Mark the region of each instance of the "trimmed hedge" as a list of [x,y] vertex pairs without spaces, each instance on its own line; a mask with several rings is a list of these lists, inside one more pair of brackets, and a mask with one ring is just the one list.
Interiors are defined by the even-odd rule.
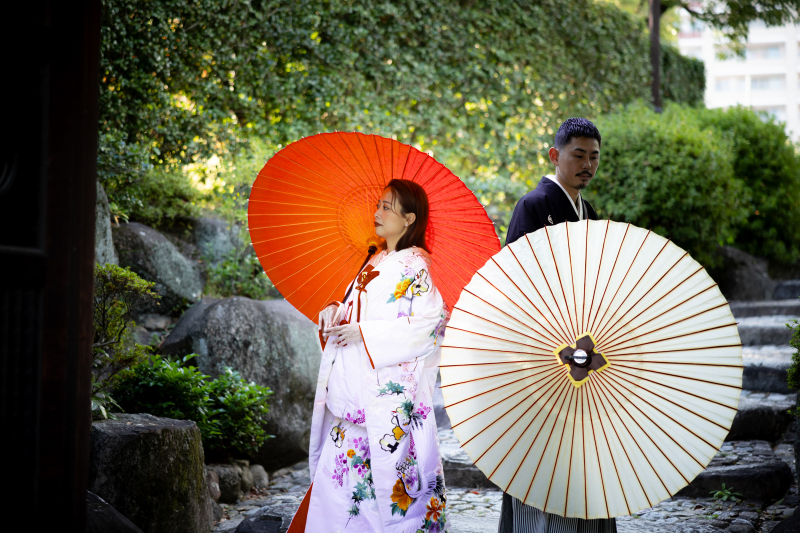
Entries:
[[702,127],[713,128],[728,138],[733,148],[733,172],[737,179],[741,180],[745,187],[744,204],[748,216],[737,228],[738,233],[733,245],[751,254],[769,259],[773,263],[789,265],[800,261],[800,159],[796,146],[785,133],[784,125],[765,115],[742,107],[735,107],[727,110],[715,109],[698,111],[698,118]]
[[670,104],[659,115],[641,102],[597,121],[603,140],[598,176],[586,192],[586,196],[601,217],[636,224],[671,239],[706,267],[713,267],[721,260],[716,253],[718,245],[733,242],[738,228],[746,217],[745,186],[734,175],[735,152],[729,137],[711,128],[704,128],[695,109]]

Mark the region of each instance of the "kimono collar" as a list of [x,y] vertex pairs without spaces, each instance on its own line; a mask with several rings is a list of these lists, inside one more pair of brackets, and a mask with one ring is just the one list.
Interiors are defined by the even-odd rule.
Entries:
[[544,176],[556,184],[562,190],[569,200],[570,205],[572,206],[578,216],[579,221],[585,218],[584,212],[584,208],[581,196],[579,192],[578,199],[578,205],[574,202],[569,194],[566,190],[553,174]]
[[382,253],[384,256],[379,258],[378,263],[380,263],[390,258],[390,257],[399,259],[404,256],[410,253],[417,251],[426,255],[428,254],[423,250],[415,246],[412,246],[399,251],[396,250],[391,252],[388,252],[384,249]]

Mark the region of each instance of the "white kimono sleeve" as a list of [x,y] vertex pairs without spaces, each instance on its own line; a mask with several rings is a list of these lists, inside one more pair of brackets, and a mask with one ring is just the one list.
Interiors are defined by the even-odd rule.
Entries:
[[444,307],[442,297],[429,280],[429,285],[426,291],[422,292],[410,287],[411,301],[411,316],[404,316],[391,320],[378,320],[364,321],[359,324],[365,348],[373,369],[377,369],[409,361],[422,359],[436,352],[436,341],[439,335],[439,331],[444,319]]

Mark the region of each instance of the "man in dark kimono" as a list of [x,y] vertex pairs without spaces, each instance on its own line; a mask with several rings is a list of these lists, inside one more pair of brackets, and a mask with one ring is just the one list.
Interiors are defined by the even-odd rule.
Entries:
[[[559,224],[566,221],[575,222],[586,219],[597,220],[597,214],[589,203],[582,199],[580,193],[594,177],[598,168],[602,136],[592,122],[583,118],[570,118],[563,122],[557,132],[554,145],[549,151],[550,160],[555,166],[555,174],[543,177],[536,188],[521,198],[516,205],[507,231],[506,244],[511,244],[526,234],[550,225]],[[526,505],[512,496],[504,493],[498,533],[617,533],[615,519],[594,519],[566,518],[548,513]]]
[[511,244],[524,235],[537,230],[547,225],[553,225],[568,221],[575,222],[586,219],[597,220],[597,215],[589,203],[581,198],[580,191],[586,187],[594,176],[599,163],[601,136],[594,124],[583,118],[570,118],[562,123],[556,135],[554,146],[549,149],[550,160],[555,166],[555,174],[543,176],[536,189],[523,196],[516,205],[507,231],[506,244]]

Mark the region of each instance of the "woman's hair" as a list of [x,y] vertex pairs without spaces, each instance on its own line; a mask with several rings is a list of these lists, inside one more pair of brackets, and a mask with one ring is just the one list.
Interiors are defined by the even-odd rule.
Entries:
[[429,252],[425,239],[429,216],[429,204],[427,195],[422,186],[409,180],[399,179],[392,179],[385,188],[392,191],[392,207],[397,199],[401,211],[400,215],[406,215],[413,212],[416,216],[415,221],[409,225],[407,230],[399,240],[395,249],[399,251],[414,246],[421,248]]

